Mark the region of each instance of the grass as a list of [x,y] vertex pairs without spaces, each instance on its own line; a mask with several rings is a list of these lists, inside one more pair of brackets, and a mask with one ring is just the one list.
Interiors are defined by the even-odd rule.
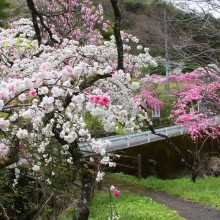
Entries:
[[58,217],[57,219],[60,220],[69,220],[73,218],[75,211],[75,209],[71,209],[71,210],[66,211],[68,210],[62,212]]
[[[179,220],[183,219],[178,215],[176,211],[168,209],[163,205],[158,204],[148,197],[140,196],[134,194],[122,192],[120,197],[116,198],[112,198],[114,202],[116,209],[117,213],[120,217],[120,220],[168,220],[166,219],[173,220]],[[101,220],[108,219],[111,215],[111,208],[109,196],[108,192],[101,192],[96,194],[91,207],[91,212],[89,220]],[[116,214],[114,210],[112,212]]]
[[[175,210],[169,210],[166,206],[159,204],[155,202],[150,198],[143,196],[137,195],[131,192],[127,192],[121,188],[121,196],[117,198],[113,197],[112,198],[114,206],[111,206],[108,192],[102,192],[96,193],[91,205],[90,214],[89,220],[108,220],[111,215],[111,207],[115,207],[112,212],[119,215],[121,220],[168,220],[180,220],[182,219]],[[124,181],[130,183],[138,186],[152,188],[162,192],[165,192],[195,201],[210,205],[214,205],[220,209],[220,192],[219,188],[220,182],[220,177],[208,177],[204,179],[198,178],[195,183],[191,182],[189,178],[182,178],[171,180],[162,180],[155,177],[150,177],[146,179],[139,179],[133,176],[127,175],[120,173],[115,174],[108,174],[114,181],[117,186],[117,179],[122,186]],[[68,210],[60,214],[57,220],[67,220],[71,219],[75,210]]]
[[[112,206],[110,203],[110,198],[109,193],[105,191],[106,192],[101,192],[95,193],[90,209],[90,213],[89,220],[106,220],[111,219],[111,207],[112,207],[112,214],[120,216],[120,220],[168,220],[166,219],[173,220],[184,220],[178,214],[175,210],[169,210],[166,206],[159,204],[155,202],[150,198],[144,196],[140,196],[135,194],[122,191],[120,197],[112,197]],[[74,215],[75,209],[64,210],[58,217],[58,220],[68,220],[72,219],[73,215]],[[38,219],[41,220],[41,218]]]
[[220,177],[209,177],[202,179],[203,178],[198,178],[194,184],[188,177],[171,180],[164,180],[158,179],[155,177],[150,177],[146,179],[142,179],[140,180],[135,177],[119,173],[120,174],[109,174],[112,176],[117,179],[123,180],[127,182],[132,183],[137,185],[155,189],[162,192],[167,192],[171,194],[175,195],[192,200],[193,201],[200,202],[209,205],[213,205],[219,208],[220,210]]

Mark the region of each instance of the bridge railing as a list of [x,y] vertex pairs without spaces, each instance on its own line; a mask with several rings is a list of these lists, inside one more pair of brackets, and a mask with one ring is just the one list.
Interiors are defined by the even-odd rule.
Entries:
[[[164,139],[160,137],[151,133],[151,131],[145,131],[143,132],[132,134],[122,135],[110,136],[102,139],[107,139],[111,141],[112,143],[113,149],[113,151],[116,146],[114,145],[120,145],[120,149],[122,149],[140,145],[143,144],[148,143],[159,140]],[[171,136],[175,136],[182,135],[186,133],[187,133],[187,129],[182,125],[175,125],[173,126],[165,127],[163,128],[155,129],[155,132],[158,133],[163,134],[169,137]],[[220,122],[220,115],[218,115],[216,116],[210,117],[210,118],[215,124],[219,124]]]

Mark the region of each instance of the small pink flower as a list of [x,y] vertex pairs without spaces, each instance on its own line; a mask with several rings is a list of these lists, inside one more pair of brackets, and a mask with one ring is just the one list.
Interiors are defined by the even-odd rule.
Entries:
[[14,106],[18,103],[14,102],[13,102],[9,105],[12,106]]
[[113,191],[113,193],[115,197],[119,197],[120,195],[120,191],[116,189]]
[[95,95],[91,95],[89,98],[89,102],[94,103],[96,99],[96,96]]
[[96,104],[100,101],[100,97],[95,95],[91,95],[89,98],[89,101],[93,103],[97,103]]
[[95,96],[94,98],[94,102],[97,103],[100,101],[100,97],[99,96]]
[[89,98],[89,100],[91,103],[95,103],[100,105],[103,106],[107,105],[110,101],[110,98],[106,96],[100,97],[95,95],[91,95]]
[[2,146],[2,149],[3,151],[8,149],[8,147],[6,146]]
[[22,94],[18,96],[19,101],[24,102],[26,100],[26,96],[23,92]]
[[29,96],[34,97],[36,96],[36,90],[34,89],[29,91]]
[[106,96],[104,96],[101,98],[100,99],[98,102],[98,104],[100,104],[102,106],[106,105],[110,102],[110,98]]
[[103,29],[106,33],[107,31],[107,29],[111,27],[109,24],[111,22],[108,21],[104,23],[103,24]]

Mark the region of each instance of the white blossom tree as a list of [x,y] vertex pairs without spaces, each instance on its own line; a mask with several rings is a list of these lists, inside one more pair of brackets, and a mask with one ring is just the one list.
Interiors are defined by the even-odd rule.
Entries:
[[[89,204],[95,178],[98,182],[103,179],[104,173],[100,165],[115,166],[112,156],[106,152],[105,147],[111,145],[110,141],[95,140],[86,126],[86,119],[88,115],[97,120],[101,123],[105,131],[114,131],[120,123],[128,133],[139,131],[139,121],[148,120],[147,114],[132,97],[133,84],[130,77],[141,67],[149,64],[157,65],[149,54],[147,48],[141,49],[137,55],[131,55],[129,41],[138,44],[138,38],[120,31],[120,13],[117,0],[111,0],[115,15],[114,35],[110,41],[103,41],[97,30],[94,29],[96,23],[102,23],[102,9],[100,5],[97,11],[90,0],[72,0],[66,1],[56,0],[57,5],[52,5],[48,13],[38,8],[33,0],[26,0],[32,14],[32,20],[22,19],[13,23],[10,29],[0,29],[0,70],[1,74],[0,91],[0,130],[1,134],[0,151],[0,169],[6,169],[10,167],[17,168],[13,182],[13,188],[18,184],[20,175],[19,167],[21,162],[20,157],[29,165],[28,172],[32,177],[49,186],[56,177],[56,167],[61,165],[65,167],[72,166],[73,181],[80,180],[77,212],[74,219],[87,219],[89,215]],[[81,22],[90,20],[90,14],[97,15],[92,21],[87,23],[80,32],[76,32],[68,19],[72,20],[74,13],[80,13]],[[67,24],[65,33],[57,29],[57,22],[52,23],[61,16]],[[88,142],[90,146],[89,154],[79,145]],[[51,1],[42,1],[46,7]],[[91,162],[95,162],[97,168],[91,167]],[[104,29],[108,28],[108,23],[104,23]],[[91,40],[92,35],[97,37]],[[72,32],[67,32],[68,27]],[[93,176],[94,170],[97,175]]]

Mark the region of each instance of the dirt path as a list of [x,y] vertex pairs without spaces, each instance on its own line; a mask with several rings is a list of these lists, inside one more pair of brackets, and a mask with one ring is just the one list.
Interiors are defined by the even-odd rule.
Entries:
[[111,178],[107,178],[109,179],[107,181],[109,186],[112,183],[118,187],[118,188],[127,192],[135,193],[142,196],[146,196],[151,198],[155,201],[162,204],[166,205],[169,208],[177,211],[181,217],[185,218],[187,220],[220,220],[220,211],[215,209],[214,207],[211,207],[198,203],[183,199],[179,197],[173,196],[166,193],[154,191],[154,190],[139,186],[125,182],[124,181]]

